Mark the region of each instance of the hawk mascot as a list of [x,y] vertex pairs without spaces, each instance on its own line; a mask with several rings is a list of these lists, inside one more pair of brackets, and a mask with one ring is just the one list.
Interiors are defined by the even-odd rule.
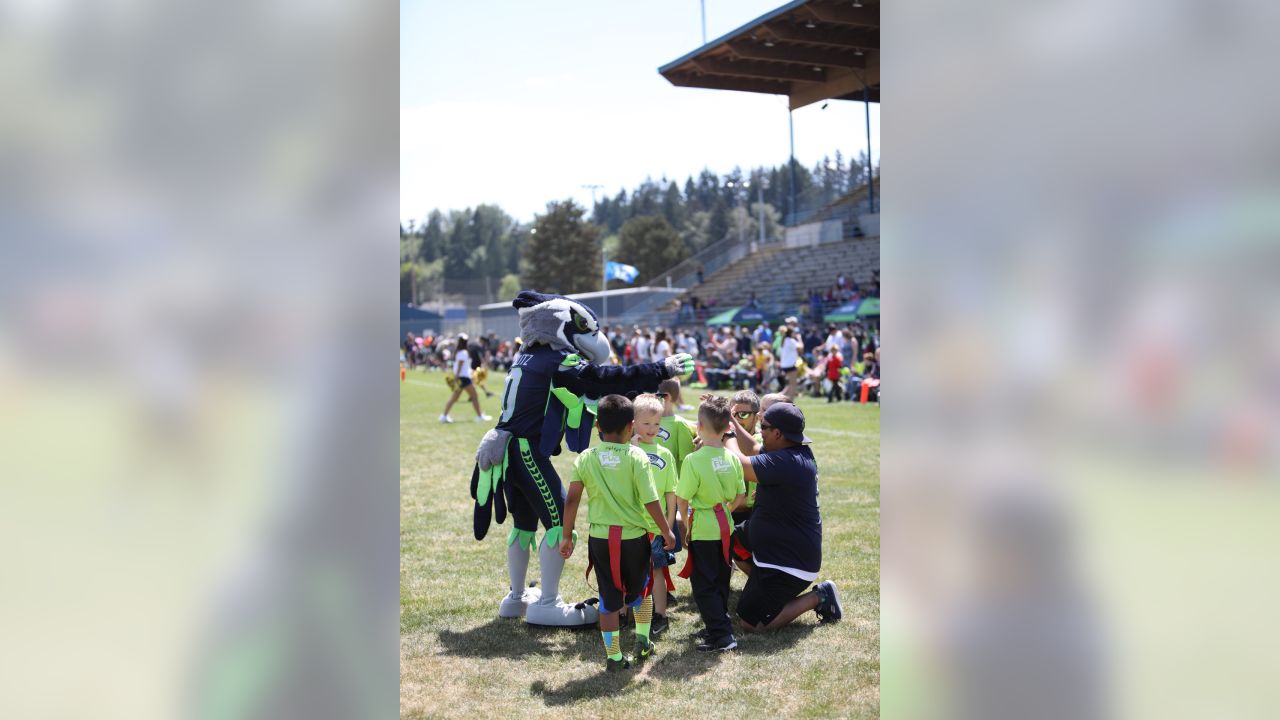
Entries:
[[[514,359],[502,394],[502,411],[497,426],[486,433],[479,446],[470,490],[475,502],[474,535],[482,541],[494,519],[501,525],[509,512],[514,524],[507,537],[507,562],[511,590],[498,605],[500,618],[525,617],[528,624],[550,626],[593,626],[598,620],[593,601],[568,604],[559,596],[559,582],[565,562],[557,550],[563,534],[562,521],[566,492],[550,458],[560,453],[562,440],[573,453],[587,449],[593,434],[595,401],[604,395],[653,392],[663,379],[692,373],[693,361],[689,354],[678,354],[658,362],[624,367],[607,364],[611,349],[592,310],[567,297],[523,290],[512,303],[518,311],[523,346]],[[524,587],[531,553],[537,546],[541,577],[541,588]],[[539,523],[545,528],[540,543],[536,535]]]

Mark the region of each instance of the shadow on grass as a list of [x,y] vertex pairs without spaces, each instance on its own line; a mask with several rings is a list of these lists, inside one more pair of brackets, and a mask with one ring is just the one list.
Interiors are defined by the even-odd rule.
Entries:
[[438,639],[444,650],[442,654],[474,658],[509,658],[536,655],[564,655],[567,651],[585,658],[591,650],[598,650],[600,639],[594,625],[583,628],[542,628],[529,626],[523,620],[496,618],[485,624],[459,633],[445,629],[438,633]]
[[597,674],[569,682],[558,688],[548,687],[545,681],[534,681],[530,687],[530,693],[535,697],[541,697],[546,706],[560,706],[586,699],[613,698],[645,688],[651,684],[645,677],[637,677],[635,668],[614,673],[608,673],[602,670]]
[[819,628],[818,624],[811,621],[807,622],[802,618],[790,624],[776,630],[758,633],[749,633],[742,630],[740,625],[736,627],[738,642],[737,652],[748,655],[760,655],[771,654],[783,651],[793,646]]
[[687,679],[706,673],[720,662],[722,653],[699,652],[690,640],[685,640],[683,647],[666,643],[659,643],[657,657],[651,661],[647,675],[655,679],[666,680]]

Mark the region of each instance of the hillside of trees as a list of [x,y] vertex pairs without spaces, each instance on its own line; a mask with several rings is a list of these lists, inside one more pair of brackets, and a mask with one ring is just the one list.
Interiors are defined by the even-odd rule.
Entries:
[[[792,174],[786,164],[718,175],[707,169],[682,181],[648,178],[638,186],[599,198],[589,211],[571,200],[553,201],[529,224],[518,222],[498,206],[486,204],[462,210],[431,210],[423,220],[412,220],[400,227],[401,263],[401,301],[420,303],[447,294],[463,295],[475,302],[506,299],[525,286],[563,294],[600,289],[601,246],[611,259],[638,267],[641,285],[692,254],[729,237],[757,237],[762,209],[767,237],[777,237],[789,210]],[[797,164],[795,171],[797,211],[823,207],[866,181],[866,154],[850,163],[838,152],[808,169]],[[610,288],[626,285],[612,280]]]

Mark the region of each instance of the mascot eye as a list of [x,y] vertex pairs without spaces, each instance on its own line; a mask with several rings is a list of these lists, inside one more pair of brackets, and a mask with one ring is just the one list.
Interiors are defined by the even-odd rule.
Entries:
[[587,332],[589,328],[587,318],[575,312],[573,314],[573,321],[575,326],[579,332]]

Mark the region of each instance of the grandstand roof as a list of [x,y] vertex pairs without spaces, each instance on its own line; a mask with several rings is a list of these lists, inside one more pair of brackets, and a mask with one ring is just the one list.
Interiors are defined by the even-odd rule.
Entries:
[[827,99],[863,100],[863,87],[868,87],[868,100],[880,102],[879,0],[795,0],[750,22],[658,69],[673,85],[783,95],[788,97],[791,110]]

